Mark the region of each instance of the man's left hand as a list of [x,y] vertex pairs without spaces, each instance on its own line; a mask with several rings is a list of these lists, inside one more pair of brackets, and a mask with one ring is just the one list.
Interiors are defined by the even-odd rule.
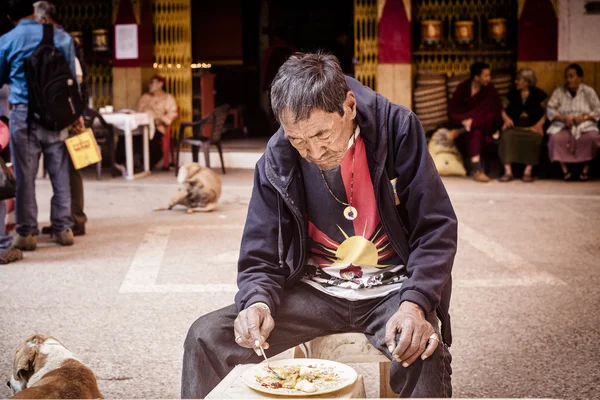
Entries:
[[[432,326],[425,318],[423,310],[417,305],[413,303],[404,301],[401,305],[398,311],[391,317],[386,326],[385,342],[394,359],[405,367],[409,367],[419,356],[424,360],[432,355],[436,349],[439,343],[439,338]],[[400,333],[399,341],[396,345],[396,334]],[[430,339],[434,334],[437,339]]]
[[84,120],[82,116],[79,117],[79,118],[68,127],[69,136],[77,135],[78,134],[82,132],[85,128]]
[[462,124],[464,128],[465,128],[467,132],[470,132],[472,127],[473,121],[473,120],[474,119],[470,118],[462,121]]
[[85,125],[84,120],[82,116],[81,115],[75,123],[75,126],[79,131],[83,131],[85,129]]

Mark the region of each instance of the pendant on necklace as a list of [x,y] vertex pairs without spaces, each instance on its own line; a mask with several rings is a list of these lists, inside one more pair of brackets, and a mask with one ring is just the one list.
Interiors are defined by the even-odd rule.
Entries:
[[349,206],[345,208],[343,214],[346,219],[351,221],[357,218],[358,213],[356,208],[352,206]]

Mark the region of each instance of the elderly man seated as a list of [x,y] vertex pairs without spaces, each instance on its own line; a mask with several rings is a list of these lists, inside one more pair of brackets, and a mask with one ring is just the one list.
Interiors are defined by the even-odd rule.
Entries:
[[418,119],[410,110],[394,104],[353,79],[344,76],[337,59],[332,55],[296,53],[281,67],[272,84],[271,97],[273,111],[281,125],[255,169],[255,181],[242,241],[238,271],[238,291],[235,304],[201,317],[191,327],[185,341],[182,382],[182,398],[204,398],[238,364],[261,362],[259,346],[271,356],[317,337],[334,333],[363,332],[370,342],[393,362],[390,377],[391,388],[402,396],[427,397],[451,397],[449,345],[451,334],[448,310],[451,292],[451,271],[456,250],[457,222],[450,200],[428,152],[425,135]]

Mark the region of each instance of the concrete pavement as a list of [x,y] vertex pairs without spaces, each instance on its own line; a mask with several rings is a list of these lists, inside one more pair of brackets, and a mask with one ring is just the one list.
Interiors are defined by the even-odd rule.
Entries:
[[[232,170],[224,178],[224,192],[219,210],[209,214],[186,215],[183,211],[155,212],[151,209],[165,204],[177,188],[173,174],[158,174],[132,183],[117,179],[85,180],[88,234],[70,248],[61,248],[51,243],[41,243],[36,252],[26,254],[23,261],[0,268],[0,377],[9,378],[15,347],[32,333],[43,332],[57,337],[95,371],[104,397],[149,398],[178,398],[183,342],[188,327],[198,316],[231,303],[235,293],[236,259],[252,183],[252,171]],[[597,288],[600,282],[600,183],[567,183],[552,181],[477,184],[467,179],[450,178],[445,181],[460,220],[459,250],[454,269],[455,286],[451,311],[454,326],[453,379],[455,397],[531,397],[600,398],[600,359],[597,354],[600,337],[600,295]],[[48,180],[40,180],[37,193],[41,221],[48,221],[51,188]],[[377,396],[378,376],[376,366],[357,366],[366,377],[368,396]],[[10,395],[4,384],[0,396]]]

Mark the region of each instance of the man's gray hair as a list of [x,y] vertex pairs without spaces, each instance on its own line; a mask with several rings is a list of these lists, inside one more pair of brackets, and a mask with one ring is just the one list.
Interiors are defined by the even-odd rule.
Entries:
[[34,3],[34,11],[36,20],[43,23],[56,23],[56,10],[55,6],[51,3],[47,1],[39,1]]
[[338,60],[334,55],[320,53],[297,53],[293,55],[282,65],[274,79],[271,88],[271,104],[275,118],[280,124],[284,113],[289,111],[294,122],[307,119],[313,110],[320,110],[330,113],[336,112],[343,116],[344,112],[343,104],[350,89],[346,81]]
[[518,76],[522,78],[527,82],[529,87],[535,87],[537,82],[536,76],[534,71],[532,69],[528,68],[523,68],[518,71]]

